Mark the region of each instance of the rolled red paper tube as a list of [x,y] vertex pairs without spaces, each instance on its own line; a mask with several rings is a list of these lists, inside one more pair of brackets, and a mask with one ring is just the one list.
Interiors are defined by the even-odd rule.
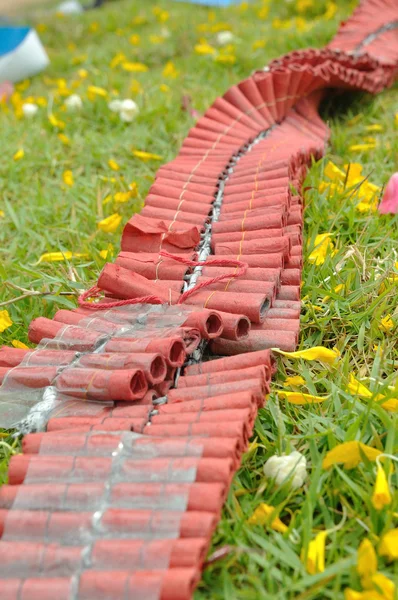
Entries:
[[[242,200],[238,202],[228,202],[222,205],[221,214],[226,219],[232,216],[235,220],[247,210],[253,210],[273,207],[274,210],[281,207],[285,207],[289,206],[289,197],[287,192],[282,194],[274,194],[269,196],[265,196],[252,199]],[[290,222],[288,217],[287,224],[295,224],[298,219],[293,219],[294,223]]]
[[282,190],[288,187],[290,182],[288,177],[272,180],[260,181],[254,176],[253,181],[245,183],[239,183],[232,187],[226,186],[224,198],[227,198],[226,202],[235,201],[241,201],[242,197],[246,197],[250,194],[252,198],[256,197],[260,197],[265,194],[266,195],[271,192],[272,189]]
[[[145,205],[140,214],[145,217],[154,218],[160,218],[165,222],[196,226],[200,231],[203,227],[204,221],[206,220],[204,215],[198,215],[191,212],[185,212],[182,204],[181,210],[175,210]],[[159,247],[163,245],[161,239]],[[151,247],[146,250],[150,251]]]
[[[111,456],[113,452],[119,449],[118,445],[122,443],[127,453],[137,451],[145,454],[145,450],[148,449],[149,456],[196,456],[200,455],[206,458],[232,458],[236,461],[239,457],[238,440],[214,437],[210,439],[202,438],[192,438],[172,440],[153,437],[142,437],[129,440],[123,433],[72,433],[63,431],[56,434],[41,433],[33,434],[27,434],[22,441],[23,453],[36,454],[40,452],[49,455],[61,455],[72,452],[86,456]],[[251,398],[251,394],[241,393],[242,397]]]
[[276,298],[280,300],[288,300],[299,301],[301,289],[299,285],[298,286],[292,285],[281,285],[278,291],[277,290]]
[[189,387],[194,387],[211,384],[225,382],[238,381],[246,379],[263,379],[265,383],[269,377],[269,371],[262,365],[257,365],[244,368],[231,370],[228,369],[219,371],[194,375],[187,375],[178,378],[178,389]]
[[151,339],[144,338],[140,339],[124,338],[112,338],[104,345],[104,352],[124,352],[131,353],[138,352],[159,353],[163,355],[168,365],[175,367],[183,366],[186,356],[185,345],[181,338],[176,336],[174,337]]
[[249,408],[255,410],[257,406],[257,398],[250,392],[245,391],[236,393],[228,394],[212,397],[204,398],[197,400],[186,401],[178,403],[157,405],[156,409],[159,414],[181,414],[185,412],[193,412],[208,411],[212,412],[216,410],[230,409]]
[[158,397],[162,397],[167,395],[168,391],[173,387],[174,383],[174,379],[172,380],[166,380],[155,387],[157,394]]
[[[267,391],[267,387],[262,376],[260,378],[250,379],[243,381],[233,381],[229,382],[209,384],[205,385],[174,389],[169,391],[168,398],[168,403],[179,402],[183,402],[187,400],[195,400],[208,397],[243,391],[252,391],[261,396]],[[244,341],[240,342],[233,342],[233,344],[244,344]],[[225,342],[229,342],[229,340],[225,340]],[[218,340],[213,342],[218,343]]]
[[92,312],[91,316],[88,316],[72,311],[61,309],[55,313],[53,319],[54,321],[71,325],[79,325],[90,330],[101,332],[108,334],[115,334],[119,330],[121,326],[102,319],[99,313]]
[[80,357],[78,363],[78,367],[92,368],[110,370],[130,369],[139,368],[143,370],[146,378],[150,384],[155,384],[159,383],[165,379],[167,372],[167,366],[164,357],[159,353],[116,353],[97,353],[85,354]]
[[249,241],[275,238],[288,237],[292,238],[292,234],[285,234],[282,228],[278,229],[265,229],[252,231],[230,232],[212,235],[211,244],[212,249],[216,247],[217,244],[224,243],[245,241]]
[[278,348],[284,351],[293,351],[297,348],[298,338],[297,333],[290,331],[274,331],[270,330],[264,331],[262,330],[258,331],[252,330],[249,334],[248,338],[244,340],[235,342],[236,341],[225,340],[220,338],[216,340],[211,340],[211,349],[215,354],[226,355],[233,355],[273,348]]
[[[120,483],[113,486],[111,492],[110,503],[112,508],[123,508],[125,504],[131,507],[134,501],[150,506],[151,501],[160,506],[168,505],[172,511],[173,498],[179,502],[186,501],[187,510],[201,511],[218,513],[221,509],[227,487],[220,483],[193,483],[189,484],[137,483]],[[52,510],[83,507],[87,510],[96,509],[101,502],[105,484],[101,483],[77,484],[23,484],[23,491],[20,485],[3,485],[0,489],[0,508],[10,508],[17,497],[21,509],[29,509]],[[239,422],[229,423],[229,429],[239,430]],[[195,427],[203,430],[212,426],[212,424],[197,424]],[[181,426],[163,426],[163,428],[188,428],[190,424]]]
[[[227,484],[233,472],[234,462],[230,459],[205,458],[197,457],[167,458],[154,458],[149,461],[145,460],[127,459],[120,463],[117,470],[112,457],[76,457],[72,456],[52,457],[37,455],[20,455],[13,457],[9,469],[9,485],[17,485],[23,483],[27,476],[29,483],[45,483],[50,481],[64,483],[68,481],[72,483],[101,481],[111,477],[112,473],[126,481],[139,482],[141,477],[141,481],[150,481],[167,482],[170,478],[171,469],[175,482],[180,477],[193,475],[195,482],[221,482]],[[175,415],[162,415],[163,420],[169,418],[171,423]],[[246,414],[249,409],[242,409]]]
[[242,214],[242,219],[233,219],[225,221],[215,222],[212,227],[213,234],[214,233],[239,232],[246,231],[276,228],[282,228],[285,224],[284,213],[283,209],[278,211],[272,212],[259,218],[251,218],[249,213],[246,218],[245,213]]
[[208,310],[197,310],[188,315],[182,326],[192,327],[199,330],[202,338],[205,339],[213,339],[222,335],[226,325],[222,315],[221,315],[217,312]]
[[[116,537],[141,532],[151,531],[166,535],[171,530],[173,534],[178,532],[180,539],[202,537],[209,538],[217,522],[216,516],[213,512],[195,511],[183,512],[139,510],[108,509],[102,514],[101,523],[104,531]],[[84,540],[85,533],[92,531],[93,523],[93,513],[87,512],[64,512],[30,511],[13,508],[12,510],[0,509],[0,538],[4,532],[12,531],[15,539],[27,539],[40,541],[44,539],[51,541],[61,542],[73,540],[79,543]]]
[[260,323],[264,318],[266,312],[269,307],[270,302],[265,294],[257,293],[240,293],[220,291],[202,290],[204,291],[196,291],[189,297],[185,300],[185,304],[201,306],[206,308],[228,312],[238,315],[245,315],[251,322]]
[[238,370],[252,367],[260,365],[264,367],[266,371],[266,379],[268,380],[271,374],[271,367],[273,360],[270,350],[260,350],[262,351],[253,352],[239,356],[234,356],[203,362],[196,364],[190,365],[185,368],[185,375],[189,376],[200,375],[206,373],[215,373],[230,370]]
[[226,182],[225,187],[231,189],[243,183],[252,183],[254,179],[258,181],[262,181],[265,182],[269,180],[274,180],[280,178],[288,177],[291,178],[292,174],[292,170],[288,166],[280,167],[276,169],[270,171],[266,170],[262,170],[264,165],[261,165],[261,170],[257,172],[257,169],[253,172],[246,175],[245,173],[238,175],[236,172],[232,173],[230,178]]
[[4,367],[0,367],[0,384],[3,384],[6,380],[6,385],[13,386],[25,386],[31,388],[43,388],[52,385],[57,375],[58,370],[57,367],[30,367],[18,366],[11,369]]
[[299,301],[288,300],[276,299],[273,304],[273,308],[284,308],[297,310],[301,310],[301,302]]
[[241,241],[242,242],[219,243],[215,244],[215,254],[222,255],[241,254],[253,254],[257,255],[266,254],[278,253],[282,254],[283,258],[287,259],[290,254],[291,246],[290,239],[286,237],[274,238],[261,240]]
[[301,280],[301,270],[299,269],[283,269],[281,275],[281,282],[283,285],[287,285],[300,286]]
[[44,349],[30,350],[3,346],[0,350],[0,366],[5,367],[14,367],[20,365],[23,361],[23,366],[65,366],[71,363],[77,356],[76,352],[70,351],[61,351]]
[[119,298],[129,299],[132,298],[138,298],[148,296],[153,296],[161,298],[163,302],[173,303],[177,303],[179,294],[170,289],[162,288],[146,278],[118,265],[107,263],[100,274],[97,284],[100,289],[110,292]]
[[149,219],[138,214],[135,214],[126,225],[123,231],[121,245],[122,250],[133,252],[157,252],[160,246],[165,250],[171,251],[184,252],[196,246],[200,239],[200,231],[198,227],[190,224],[179,224],[175,222],[172,227],[160,219]]
[[219,255],[215,255],[211,258],[218,259],[239,260],[245,263],[250,267],[255,268],[280,268],[284,265],[284,261],[282,253],[274,253],[270,254],[239,254]]
[[223,327],[221,334],[216,337],[223,337],[227,339],[231,339],[236,340],[240,339],[245,338],[250,330],[251,324],[250,320],[246,316],[242,315],[235,315],[221,311],[218,311],[217,315],[221,316]]
[[298,268],[301,269],[302,267],[303,261],[302,256],[290,256],[285,262],[284,267],[287,269],[294,268],[294,269]]
[[[223,292],[235,292],[264,294],[268,299],[271,304],[277,292],[276,287],[274,282],[245,280],[238,277],[236,278],[231,278],[208,285],[208,289],[212,291],[217,290]],[[212,278],[202,276],[198,278],[198,283],[206,282],[210,282]]]
[[[247,268],[244,274],[239,276],[239,280],[247,280],[264,281],[273,282],[279,285],[281,269],[277,268]],[[231,273],[231,267],[214,267],[210,265],[202,268],[202,276],[208,278],[217,277],[221,275],[227,275]]]
[[214,196],[210,195],[200,203],[199,202],[186,199],[184,194],[182,197],[171,197],[167,198],[160,195],[155,195],[155,192],[151,192],[150,197],[146,198],[145,205],[154,208],[162,208],[175,211],[179,210],[206,218],[211,209],[211,205],[214,200]]
[[37,344],[44,339],[59,339],[59,346],[67,345],[70,350],[76,349],[82,351],[86,351],[94,349],[105,339],[103,334],[96,332],[89,331],[81,327],[69,326],[62,323],[58,323],[49,319],[43,317],[39,317],[31,321],[28,332],[28,336],[30,341]]
[[[215,414],[210,412],[203,412],[197,413],[183,412],[185,413],[162,414],[154,415],[151,419],[151,423],[154,425],[173,424],[201,424],[210,423],[214,424]],[[222,418],[228,420],[228,422],[241,422],[251,428],[255,417],[254,411],[250,408],[244,408],[240,409],[223,409]]]
[[278,308],[270,308],[267,313],[267,319],[300,319],[300,309]]
[[142,398],[145,394],[148,388],[144,372],[140,369],[131,369],[110,371],[93,369],[77,368],[69,368],[60,373],[55,383],[56,388],[59,392],[82,398],[90,398],[98,400],[121,400],[130,401]]
[[273,319],[266,318],[262,324],[253,326],[252,330],[261,330],[265,331],[269,330],[276,331],[292,331],[298,334],[300,329],[300,324],[299,319],[297,319],[271,318]]
[[238,421],[234,421],[229,423],[223,422],[213,423],[209,422],[201,423],[190,423],[154,425],[147,426],[143,431],[144,435],[149,435],[169,437],[184,437],[188,435],[195,436],[237,438],[239,439],[239,447],[242,451],[246,446],[247,440],[251,433],[248,430],[246,424]]
[[200,186],[196,185],[196,191],[192,183],[188,188],[186,184],[180,184],[177,182],[170,182],[170,185],[164,184],[163,186],[159,179],[153,183],[149,191],[149,195],[156,195],[164,198],[165,206],[170,199],[175,199],[180,200],[185,199],[194,203],[202,205],[207,202],[210,207],[215,197],[214,193],[209,193],[207,190],[203,192]]
[[71,578],[30,578],[26,579],[4,579],[2,583],[2,599],[7,600],[53,600],[55,597],[58,600],[69,600],[71,596],[73,587]]
[[121,252],[116,259],[116,264],[135,272],[149,279],[164,279],[182,281],[185,274],[188,268],[186,265],[176,263],[170,260],[164,259],[155,254],[153,260],[144,259],[140,260],[139,253],[135,253]]
[[[150,540],[129,539],[125,540],[97,540],[92,545],[90,561],[94,568],[98,570],[106,564],[108,569],[129,569],[132,565],[135,571],[146,570],[154,565],[164,568],[197,567],[203,563],[209,542],[205,538]],[[31,575],[35,573],[46,572],[53,576],[64,577],[72,575],[83,566],[84,562],[83,550],[84,546],[75,545],[67,547],[57,544],[5,540],[0,542],[0,556],[3,568],[10,574],[15,574],[20,577]]]
[[146,417],[134,418],[117,418],[111,417],[107,418],[85,417],[66,417],[64,418],[53,418],[48,421],[47,427],[47,431],[50,432],[65,430],[76,431],[127,431],[139,433],[141,434],[148,420]]

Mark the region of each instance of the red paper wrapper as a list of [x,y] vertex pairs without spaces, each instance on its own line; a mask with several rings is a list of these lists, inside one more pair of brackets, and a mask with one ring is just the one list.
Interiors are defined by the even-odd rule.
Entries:
[[[229,393],[234,393],[248,391],[256,395],[256,398],[261,401],[264,395],[267,391],[267,385],[262,375],[258,378],[236,381],[225,381],[222,383],[209,383],[205,385],[174,389],[169,391],[168,398],[168,403],[180,402],[184,402],[188,400],[196,400]],[[246,342],[230,342],[234,344],[243,344]],[[221,340],[226,343],[230,340]],[[215,343],[219,343],[218,339]]]
[[57,375],[58,371],[57,367],[29,367],[19,366],[12,369],[5,367],[0,367],[0,385],[6,381],[12,387],[26,386],[30,388],[43,388],[52,385]]
[[138,253],[121,252],[116,259],[116,264],[122,267],[135,272],[148,279],[162,279],[182,281],[184,276],[188,269],[186,265],[176,263],[175,261],[165,259],[154,254],[152,260],[145,258],[140,259],[140,254]]
[[23,363],[24,366],[65,366],[71,363],[77,356],[76,352],[70,351],[62,351],[42,349],[34,350],[23,349],[4,346],[0,348],[0,367],[14,367]]
[[118,400],[131,401],[140,399],[144,396],[148,388],[144,373],[141,369],[111,370],[112,371],[81,368],[70,368],[61,372],[56,379],[55,386],[59,392],[81,398],[91,398],[97,400]]
[[[181,512],[142,510],[107,509],[100,520],[105,531],[113,534],[116,538],[139,531],[158,532],[167,534],[170,527],[182,538],[198,538],[203,536],[209,538],[217,522],[216,515],[211,512],[197,511]],[[12,531],[14,539],[27,539],[40,541],[44,539],[57,542],[66,542],[70,540],[83,541],[84,533],[92,530],[92,524],[93,514],[89,512],[63,512],[29,511],[14,509],[10,510],[0,509],[0,538],[5,532]],[[222,440],[228,442],[231,440]]]
[[[155,408],[159,414],[179,414],[197,412],[231,409],[250,408],[253,413],[256,409],[257,399],[254,393],[248,391],[234,393],[211,397],[203,398],[199,400],[193,400],[160,405]],[[229,379],[231,382],[233,379]]]
[[298,341],[297,333],[290,331],[274,331],[270,330],[264,331],[263,330],[257,331],[252,330],[249,334],[248,338],[237,342],[221,339],[211,341],[211,349],[215,354],[226,355],[237,355],[243,353],[256,351],[273,348],[278,348],[284,351],[295,351]]
[[[245,263],[250,267],[259,268],[281,268],[284,263],[283,255],[280,253],[273,253],[271,254],[245,254],[213,255],[211,259],[218,259],[239,260]],[[294,267],[298,266],[295,263]]]
[[276,212],[274,211],[267,214],[260,218],[256,217],[251,219],[249,212],[246,217],[244,212],[241,219],[233,219],[214,223],[212,227],[213,234],[231,232],[238,232],[276,228],[280,228],[284,226],[286,222],[284,215],[284,211],[282,210]]
[[225,242],[215,244],[215,255],[232,255],[251,254],[258,255],[265,254],[280,253],[285,260],[289,257],[291,250],[291,246],[290,239],[286,237],[275,238],[259,240],[232,242],[229,243]]
[[208,291],[204,290],[195,292],[185,300],[185,304],[201,306],[205,308],[223,311],[238,315],[245,315],[251,322],[260,323],[264,319],[266,311],[270,305],[269,300],[266,295],[259,293],[239,293],[220,291],[211,291],[211,287]]
[[178,367],[183,365],[186,356],[185,345],[180,337],[169,337],[153,339],[149,338],[136,339],[128,338],[112,338],[107,342],[103,348],[104,352],[124,352],[122,353],[138,352],[159,353],[163,355],[168,365],[174,367]]
[[43,317],[39,317],[31,321],[28,332],[28,336],[30,341],[37,344],[44,339],[52,339],[57,338],[57,343],[59,347],[67,346],[69,350],[77,350],[84,351],[93,350],[105,340],[104,335],[97,332],[92,332],[80,327],[68,326],[62,323],[58,323],[49,319]]
[[[250,293],[263,294],[268,300],[270,304],[271,304],[277,293],[277,289],[274,282],[262,281],[253,281],[238,277],[239,278],[231,278],[208,285],[208,290],[213,291],[214,290],[224,292]],[[198,278],[198,283],[206,282],[210,283],[212,278],[202,276]]]
[[298,334],[300,327],[299,319],[270,318],[266,318],[262,324],[258,325],[253,325],[253,330],[262,331],[266,331],[270,330],[275,331],[292,331]]
[[[148,426],[144,429],[143,434],[151,436],[177,437],[195,436],[233,438],[239,440],[239,447],[242,451],[246,446],[248,437],[252,434],[248,432],[245,424],[238,421],[234,421],[229,423],[212,423],[208,422],[204,423],[187,423],[172,425],[174,424],[152,425]],[[194,510],[200,510],[196,504]],[[208,508],[206,510],[212,510]],[[0,500],[1,503],[1,495]]]
[[167,372],[167,366],[164,357],[159,353],[95,353],[82,355],[79,360],[78,365],[80,367],[102,369],[110,370],[115,369],[127,369],[138,368],[142,369],[148,382],[153,385],[159,383],[165,379]]
[[253,352],[239,356],[233,356],[226,358],[222,358],[196,364],[190,365],[185,368],[185,374],[188,376],[200,375],[206,373],[216,373],[224,371],[231,371],[254,367],[260,365],[264,367],[266,372],[266,379],[268,380],[271,375],[271,366],[273,362],[270,350],[260,350],[262,351]]
[[47,428],[47,432],[53,432],[62,430],[87,432],[92,431],[124,431],[142,433],[143,430],[148,420],[147,418],[120,418],[74,417],[66,418],[56,418],[48,420]]
[[[249,280],[273,282],[277,286],[279,286],[281,273],[281,269],[277,268],[247,268],[244,274],[239,276],[239,280]],[[202,274],[204,278],[217,277],[221,275],[228,275],[232,272],[230,267],[215,267],[210,265],[202,268]]]
[[200,231],[196,226],[174,223],[171,227],[161,220],[152,220],[135,214],[126,225],[123,231],[121,246],[122,250],[133,252],[156,252],[161,248],[169,252],[187,250],[196,246],[200,238]]

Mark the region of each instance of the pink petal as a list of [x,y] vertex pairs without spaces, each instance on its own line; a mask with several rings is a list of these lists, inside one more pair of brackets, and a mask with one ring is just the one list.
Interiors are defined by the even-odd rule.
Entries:
[[0,83],[0,102],[5,102],[12,94],[14,90],[14,85],[10,82],[6,81],[2,83]]
[[392,175],[387,185],[381,202],[378,207],[379,213],[384,214],[398,214],[398,172]]

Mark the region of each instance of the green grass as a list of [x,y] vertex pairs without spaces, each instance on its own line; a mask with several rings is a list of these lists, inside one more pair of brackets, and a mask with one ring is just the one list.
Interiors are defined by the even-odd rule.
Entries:
[[[337,368],[283,358],[267,405],[257,420],[255,438],[260,446],[251,448],[236,476],[213,542],[213,550],[230,546],[227,556],[207,566],[195,597],[199,599],[342,599],[345,586],[359,587],[355,568],[358,545],[367,536],[376,544],[378,536],[398,523],[397,470],[391,472],[390,483],[395,499],[385,511],[375,511],[370,501],[375,480],[375,465],[362,463],[349,472],[338,467],[325,472],[320,464],[326,451],[341,442],[356,439],[394,454],[398,449],[397,417],[371,402],[363,401],[346,391],[350,372],[386,393],[388,385],[396,385],[397,340],[397,285],[388,283],[380,294],[380,283],[393,269],[398,241],[397,218],[358,213],[351,191],[333,194],[317,191],[328,159],[339,165],[359,161],[370,181],[382,187],[397,168],[398,145],[394,120],[398,100],[397,87],[374,98],[368,95],[337,96],[324,104],[323,115],[333,130],[328,156],[312,168],[307,180],[306,239],[310,248],[316,233],[331,232],[337,252],[318,267],[306,262],[304,274],[301,348],[317,345],[336,346],[343,356]],[[348,16],[353,4],[340,0],[335,17],[324,20],[326,2],[314,2],[316,8],[304,14],[309,29],[273,30],[271,23],[274,18],[286,19],[298,14],[294,3],[270,3],[270,16],[260,21],[258,14],[264,3],[222,11],[164,1],[158,5],[170,14],[164,23],[153,13],[154,1],[112,2],[107,8],[76,18],[39,17],[47,28],[41,35],[52,61],[46,73],[35,77],[21,96],[46,96],[55,115],[66,123],[64,132],[71,140],[70,146],[63,145],[47,118],[48,106],[30,120],[0,111],[3,150],[0,168],[0,208],[5,214],[0,220],[0,303],[22,294],[7,284],[11,283],[43,294],[6,305],[14,324],[0,335],[2,344],[17,340],[27,343],[26,330],[31,319],[41,315],[51,316],[58,307],[74,307],[76,293],[94,282],[104,261],[98,253],[112,243],[116,255],[122,227],[110,235],[97,230],[97,222],[117,210],[125,220],[140,207],[160,162],[143,162],[131,155],[134,148],[160,154],[164,162],[174,157],[194,119],[181,106],[183,95],[190,95],[194,108],[201,112],[227,88],[277,56],[294,48],[325,44],[335,32],[339,20]],[[262,467],[268,456],[297,449],[306,455],[310,473],[304,487],[292,493],[286,486],[276,489],[264,478]],[[222,22],[233,31],[235,64],[217,64],[211,56],[198,56],[193,49],[201,36],[215,45],[215,32],[197,32],[197,24],[212,25]],[[90,84],[136,99],[141,111],[132,124],[122,124],[107,108],[107,100],[100,97],[90,103],[85,92]],[[327,537],[325,572],[309,576],[299,557],[317,531],[334,527],[344,519],[342,527]],[[275,391],[281,388],[286,375],[300,374],[306,380],[306,393],[329,396],[321,405],[297,407],[279,399]],[[263,527],[245,523],[261,501],[279,507],[282,520],[290,527],[284,535]],[[63,98],[53,92],[58,88],[48,81],[63,78],[70,89],[72,81],[83,81],[74,91],[83,97],[83,110],[73,114],[62,111]],[[59,250],[87,254],[85,259],[37,265],[41,253]],[[129,62],[144,62],[150,69],[145,73],[130,73],[108,65],[117,52],[124,52]],[[134,180],[138,186],[139,196],[120,206],[101,202],[108,195],[124,189]],[[378,138],[377,149],[361,154],[349,151],[350,144],[361,142],[366,135]],[[0,448],[0,476],[5,477],[10,444],[19,447],[5,432]],[[379,558],[379,570],[393,578],[398,576],[397,565]],[[380,319],[391,313],[396,326],[389,334],[380,330]],[[171,60],[180,74],[173,80],[161,75],[165,64]],[[64,190],[62,172],[72,169],[76,185]],[[163,27],[171,33],[162,44],[151,43],[150,35],[160,35]],[[140,82],[143,92],[133,96],[129,89],[133,79]],[[114,174],[107,164],[111,157],[120,164],[121,170]],[[367,125],[382,124],[383,133],[367,133]],[[134,47],[128,40],[133,33],[141,35],[140,44]],[[23,146],[25,157],[16,163],[11,157]],[[264,39],[266,47],[252,50],[252,43]],[[132,24],[138,14],[147,19],[142,25]],[[77,71],[87,69],[88,78],[81,80]],[[344,283],[344,290],[336,294],[332,289]],[[100,178],[116,176],[116,184]],[[161,91],[161,84],[168,84],[170,91]]]

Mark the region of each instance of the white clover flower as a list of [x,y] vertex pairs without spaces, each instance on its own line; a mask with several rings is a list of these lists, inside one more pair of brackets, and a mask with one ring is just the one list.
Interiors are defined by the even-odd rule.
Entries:
[[276,484],[280,486],[284,482],[290,481],[293,489],[299,489],[303,484],[307,475],[307,464],[306,459],[301,453],[294,451],[289,455],[273,456],[268,459],[263,468],[265,476],[270,479],[275,479]]
[[24,115],[24,116],[29,118],[34,116],[38,111],[38,107],[37,105],[33,103],[28,102],[23,104],[22,105],[22,111]]
[[122,100],[118,99],[113,99],[108,103],[108,107],[112,112],[119,113],[121,109],[122,104]]
[[73,94],[67,98],[66,99],[64,103],[68,110],[72,111],[79,110],[82,108],[83,104],[82,100],[79,95],[75,94]]
[[218,45],[222,46],[230,43],[234,40],[234,36],[232,32],[225,30],[226,31],[221,31],[217,33],[216,40]]
[[122,121],[127,122],[131,122],[139,112],[138,106],[132,99],[126,99],[121,102],[121,106],[119,114]]

